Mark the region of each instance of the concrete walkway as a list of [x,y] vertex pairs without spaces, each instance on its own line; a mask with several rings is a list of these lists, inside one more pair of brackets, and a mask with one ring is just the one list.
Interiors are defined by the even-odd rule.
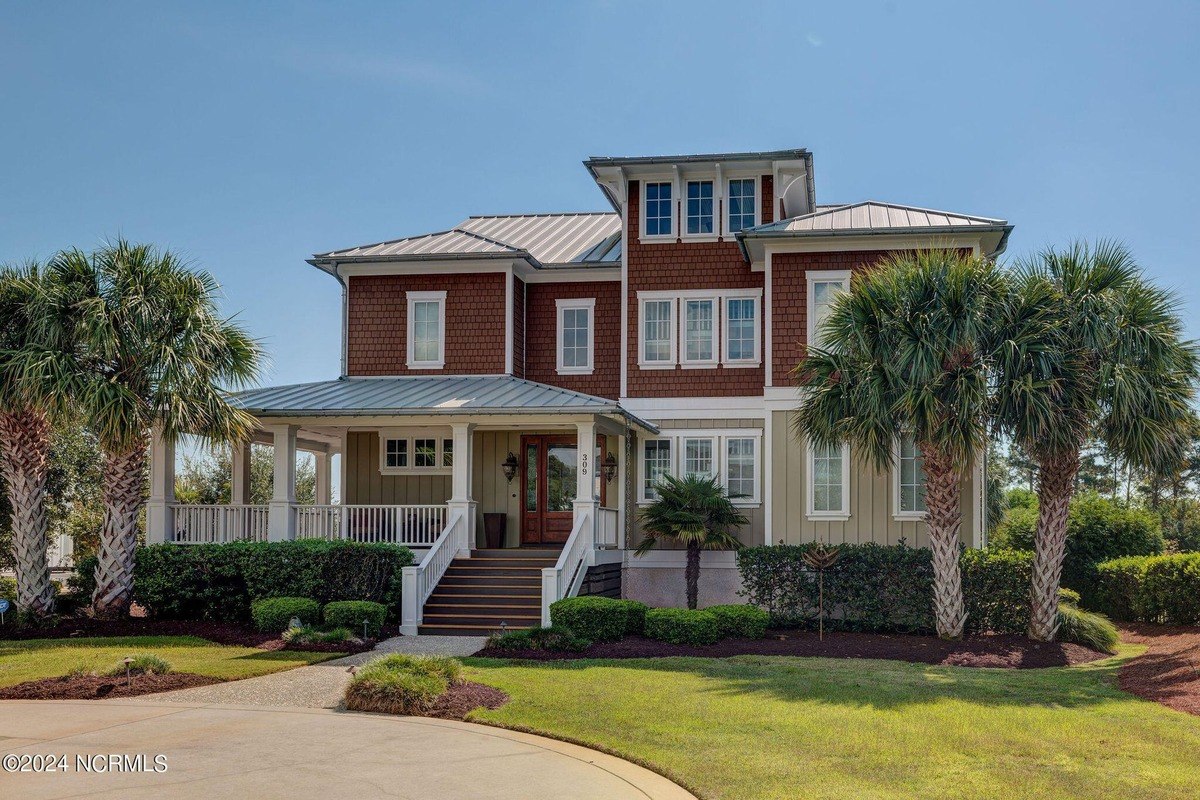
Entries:
[[415,637],[396,637],[380,642],[373,651],[304,667],[257,677],[128,699],[134,702],[201,704],[218,704],[302,708],[335,708],[340,704],[345,686],[350,678],[349,668],[390,652],[465,656],[482,648],[485,639],[475,637],[419,636]]
[[[322,710],[175,704],[125,701],[0,701],[0,754],[66,755],[67,769],[51,774],[0,771],[0,796],[27,800],[76,797],[133,799],[170,797],[174,800],[225,798],[351,800],[380,797],[419,800],[507,800],[514,797],[529,800],[696,800],[693,796],[661,776],[617,758],[580,747],[538,737],[469,723]],[[77,755],[143,755],[144,771],[79,772]],[[165,755],[165,771],[154,772],[155,755]]]

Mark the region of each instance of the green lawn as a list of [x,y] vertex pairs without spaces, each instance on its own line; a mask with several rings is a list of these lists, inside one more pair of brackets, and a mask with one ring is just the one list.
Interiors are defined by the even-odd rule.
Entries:
[[337,654],[258,650],[253,648],[222,646],[198,637],[146,637],[50,639],[22,641],[0,641],[0,688],[32,680],[63,675],[77,668],[100,671],[113,667],[126,656],[151,653],[167,660],[175,671],[194,673],[221,679],[239,679],[285,670],[334,658]]
[[1117,665],[1140,650],[1127,647],[1121,657],[1073,668],[1015,671],[923,666],[898,662],[747,656],[729,659],[680,658],[630,661],[584,661],[532,664],[480,659],[468,660],[468,678],[503,688],[513,699],[500,709],[474,712],[471,719],[543,733],[599,747],[658,769],[705,798],[1035,798],[1200,798],[1200,720],[1133,697],[1114,688]]

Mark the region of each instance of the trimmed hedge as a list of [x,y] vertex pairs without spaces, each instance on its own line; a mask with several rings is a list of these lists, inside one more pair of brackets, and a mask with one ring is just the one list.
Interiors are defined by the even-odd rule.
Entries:
[[[855,631],[929,633],[935,630],[933,611],[933,576],[930,550],[902,545],[888,546],[873,544],[843,545],[838,563],[824,574],[826,629]],[[966,549],[961,561],[968,632],[1024,633],[1028,628],[1032,553]],[[772,626],[816,627],[818,596],[817,574],[804,563],[803,556],[813,544],[748,547],[737,551],[737,562],[743,583],[743,595],[752,604],[768,610]]]
[[693,610],[673,608],[654,608],[647,611],[645,619],[645,635],[650,638],[674,644],[689,645],[707,645],[715,643],[721,639],[720,628],[717,615],[707,610]]
[[485,647],[512,650],[541,650],[555,652],[579,652],[584,650],[592,643],[564,627],[553,626],[549,627],[538,627],[491,634],[486,643]]
[[728,604],[708,607],[704,610],[714,615],[717,619],[719,633],[722,638],[734,637],[756,639],[765,637],[770,618],[768,612],[756,606],[748,604]]
[[387,608],[382,604],[370,601],[354,600],[328,602],[322,609],[322,617],[326,626],[334,628],[341,627],[347,628],[359,635],[363,633],[365,620],[366,622],[366,635],[372,638],[379,638],[387,615]]
[[[409,548],[386,544],[367,544],[344,541],[302,540],[285,542],[188,545],[163,544],[138,547],[135,553],[133,600],[155,617],[166,619],[200,619],[238,623],[249,621],[251,604],[256,599],[284,596],[312,598],[322,604],[342,600],[367,600],[383,604],[394,619],[400,610],[401,568],[413,563],[413,555]],[[88,575],[80,575],[76,583],[86,588]],[[79,570],[86,570],[96,562],[85,559]]]
[[640,633],[644,623],[647,607],[642,603],[599,596],[581,596],[561,599],[551,604],[550,609],[552,627],[565,627],[588,641],[617,641],[628,633]]
[[1118,620],[1187,625],[1200,624],[1200,552],[1160,556],[1126,557],[1098,564],[1097,605],[1101,611]]
[[320,618],[320,604],[312,599],[300,597],[273,597],[253,601],[251,615],[254,626],[260,631],[267,633],[281,633],[289,627],[292,618],[298,618],[302,626],[315,624]]

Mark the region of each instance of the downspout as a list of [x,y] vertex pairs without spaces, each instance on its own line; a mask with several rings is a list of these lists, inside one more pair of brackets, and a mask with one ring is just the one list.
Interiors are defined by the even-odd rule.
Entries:
[[340,373],[342,377],[347,377],[348,353],[348,286],[340,272],[340,265],[334,261],[332,273],[341,286],[341,336]]

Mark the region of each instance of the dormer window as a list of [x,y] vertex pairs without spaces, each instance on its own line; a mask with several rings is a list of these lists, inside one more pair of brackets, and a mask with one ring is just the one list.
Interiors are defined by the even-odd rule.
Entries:
[[756,185],[757,181],[753,177],[744,179],[733,179],[729,181],[728,206],[728,229],[730,233],[753,227],[757,224],[757,210]]
[[687,182],[686,189],[686,233],[690,235],[714,234],[714,183],[710,180],[692,180]]
[[672,183],[668,181],[646,182],[645,187],[645,226],[644,235],[664,237],[673,235],[673,218]]

